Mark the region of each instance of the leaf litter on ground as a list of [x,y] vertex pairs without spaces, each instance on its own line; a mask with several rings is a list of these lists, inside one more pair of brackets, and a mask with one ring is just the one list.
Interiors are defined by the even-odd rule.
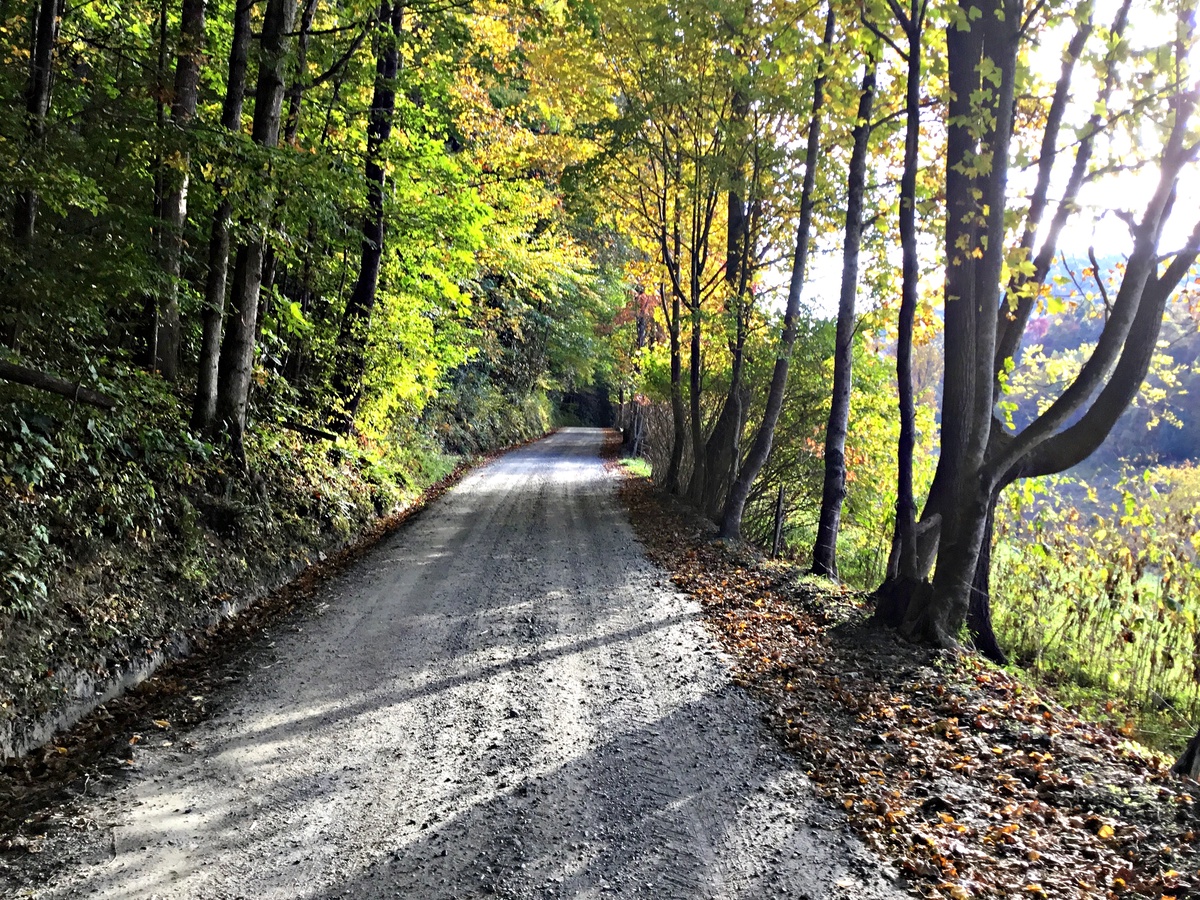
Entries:
[[1170,775],[1168,761],[1129,742],[1111,727],[1090,723],[1022,682],[1021,678],[972,654],[945,652],[911,644],[871,620],[866,597],[804,576],[796,565],[766,560],[748,549],[713,540],[713,529],[657,491],[644,479],[628,478],[621,488],[637,533],[652,559],[669,571],[675,585],[700,601],[707,625],[735,662],[734,678],[766,702],[769,723],[784,744],[800,756],[817,791],[841,808],[867,845],[902,870],[916,895],[931,898],[1150,898],[1164,900],[1200,897],[1200,784]]

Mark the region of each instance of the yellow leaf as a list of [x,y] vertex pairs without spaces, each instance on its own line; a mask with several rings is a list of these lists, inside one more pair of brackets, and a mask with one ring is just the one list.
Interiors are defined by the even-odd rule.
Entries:
[[153,724],[159,728],[166,729],[170,727],[170,721],[163,719],[157,719],[153,720]]
[[1100,826],[1097,832],[1098,837],[1105,840],[1114,836],[1114,830],[1111,825],[1104,824]]

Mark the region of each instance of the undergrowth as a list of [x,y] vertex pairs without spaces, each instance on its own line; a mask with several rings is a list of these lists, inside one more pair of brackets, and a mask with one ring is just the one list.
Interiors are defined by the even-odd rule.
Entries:
[[119,404],[110,412],[0,383],[0,725],[23,727],[152,655],[176,634],[209,624],[228,601],[259,594],[312,559],[346,544],[377,518],[397,512],[453,469],[462,457],[543,432],[544,410],[483,409],[471,441],[455,441],[457,453],[446,452],[436,432],[450,427],[436,417],[382,442],[359,436],[328,440],[307,438],[279,424],[260,422],[248,435],[245,466],[188,430],[185,404],[161,380],[129,368],[105,386]]
[[1145,476],[1123,480],[1109,498],[1082,483],[1067,479],[1016,486],[1007,493],[1008,504],[998,517],[992,588],[995,625],[1001,641],[1019,663],[1074,702],[1116,725],[1127,735],[1167,751],[1180,751],[1200,718],[1200,571],[1196,566],[1197,545],[1196,522],[1200,507],[1196,469],[1150,470]]

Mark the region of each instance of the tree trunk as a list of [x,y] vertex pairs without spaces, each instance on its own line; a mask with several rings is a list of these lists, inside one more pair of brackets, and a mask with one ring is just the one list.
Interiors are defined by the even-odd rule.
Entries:
[[[668,322],[670,357],[671,389],[670,388],[673,429],[673,440],[666,482],[668,492],[677,496],[682,492],[682,458],[686,435],[686,417],[682,393],[681,324],[681,303],[677,292],[673,292],[670,310],[666,315]],[[660,300],[666,312],[665,287],[660,285]]]
[[284,143],[290,144],[295,141],[298,133],[303,95],[307,85],[307,70],[308,50],[312,25],[317,7],[317,0],[307,0],[302,13],[298,38],[294,77],[287,91],[287,107],[286,124],[284,130]]
[[[317,224],[314,220],[309,223],[306,245],[311,250],[303,256],[300,279],[299,302],[306,318],[311,317],[318,299],[323,310],[329,306],[328,301],[317,296],[312,284],[315,252],[311,249],[315,247],[317,240]],[[303,336],[296,336],[289,344],[283,368],[283,376],[292,386],[300,387],[307,360],[307,345]],[[319,147],[325,148],[332,125],[332,112],[339,100],[346,67],[343,63],[314,80],[314,84],[326,76],[333,79],[333,87],[324,115]],[[294,138],[299,119],[300,100],[297,100],[295,122],[289,109],[288,130]],[[349,56],[362,42],[361,34],[343,56],[343,60],[348,60]],[[310,0],[310,7],[315,11],[315,0]],[[298,96],[294,90],[290,96]]]
[[[751,488],[770,455],[774,432],[781,411],[786,390],[790,359],[796,337],[800,298],[805,278],[814,198],[816,169],[819,157],[821,122],[826,74],[823,68],[814,82],[814,96],[807,138],[805,173],[802,190],[799,221],[780,346],[773,371],[763,417],[742,467],[729,491],[720,525],[720,534],[725,539],[740,540],[742,519]],[[831,50],[835,29],[835,14],[832,5],[827,15],[823,44],[827,55]]]
[[171,119],[182,142],[179,162],[165,167],[166,190],[164,194],[161,227],[161,249],[164,266],[164,294],[160,301],[154,366],[167,380],[174,381],[178,376],[181,336],[181,320],[179,304],[179,288],[187,213],[187,194],[189,182],[189,152],[187,135],[197,108],[200,67],[203,57],[206,0],[183,0]]
[[376,47],[376,77],[369,119],[366,164],[366,180],[368,185],[367,210],[363,220],[359,273],[343,314],[338,340],[339,352],[334,374],[334,389],[341,406],[331,418],[336,429],[346,434],[350,431],[361,400],[369,326],[376,299],[385,239],[384,202],[385,174],[381,153],[390,136],[395,108],[395,80],[399,70],[399,39],[402,34],[404,7],[399,0],[393,4],[385,0],[379,7],[379,26],[381,30]]
[[0,379],[21,384],[69,398],[74,402],[82,402],[105,409],[116,409],[117,401],[112,397],[57,376],[0,360]]
[[[913,599],[901,627],[907,636],[945,647],[955,646],[967,613],[993,495],[1000,483],[983,469],[991,433],[995,387],[993,367],[1004,244],[1007,164],[1012,124],[1016,58],[1020,40],[1019,11],[1011,0],[989,0],[967,30],[951,26],[947,30],[949,87],[951,99],[946,166],[945,368],[939,477],[946,493],[941,507],[940,536],[932,591]],[[995,162],[987,168],[971,165],[984,153]],[[985,60],[993,66],[985,91],[982,76]]]
[[[50,108],[53,82],[53,65],[63,10],[63,0],[39,0],[32,27],[29,72],[25,95],[26,142],[30,148],[39,147],[45,135],[46,119]],[[19,193],[16,199],[14,214],[14,237],[16,246],[30,258],[33,251],[39,200],[36,189],[30,188]],[[32,312],[21,299],[17,286],[9,285],[6,304],[11,304],[10,317],[4,324],[3,343],[11,348],[19,346],[26,324],[25,320]]]
[[[151,245],[153,257],[163,262],[164,203],[167,173],[164,155],[166,140],[167,105],[168,7],[168,0],[159,0],[157,23],[158,46],[153,93],[155,100],[155,137],[153,141],[154,151],[150,168],[152,179],[152,218],[156,224],[151,229]],[[144,296],[145,365],[152,372],[159,372],[159,351],[158,343],[162,330],[162,283]]]
[[701,327],[700,291],[696,284],[692,293],[692,304],[690,310],[689,383],[689,410],[692,457],[692,471],[687,491],[687,497],[690,503],[697,505],[704,492],[707,477],[701,401],[702,383]]
[[[222,348],[218,388],[217,411],[220,426],[229,439],[232,452],[239,458],[244,458],[244,440],[255,348],[255,333],[265,247],[265,225],[273,206],[272,191],[267,187],[259,198],[257,221],[252,224],[249,240],[238,252],[232,297],[233,307],[229,316]],[[285,67],[297,0],[269,0],[263,23],[252,139],[265,148],[276,148],[280,133]]]
[[868,151],[876,76],[877,61],[871,57],[865,66],[853,138],[853,148],[849,166],[842,275],[836,331],[832,396],[824,449],[824,480],[817,536],[813,550],[812,573],[836,579],[838,575],[836,550],[842,506],[846,492],[845,446],[848,430],[852,391],[853,345],[859,258],[863,228],[862,220]]
[[[692,499],[706,517],[719,522],[730,487],[737,475],[742,432],[745,423],[747,399],[743,378],[745,346],[747,340],[749,307],[752,302],[749,291],[755,268],[753,227],[748,208],[756,203],[752,197],[747,204],[747,183],[754,183],[754,178],[747,179],[744,143],[751,138],[746,133],[751,111],[747,93],[740,89],[735,89],[731,103],[730,133],[734,136],[734,159],[731,164],[730,185],[727,195],[727,222],[725,280],[729,296],[725,312],[733,317],[733,335],[729,342],[731,361],[730,383],[716,422],[705,444],[703,473],[704,479]],[[742,56],[740,44],[737,53]]]
[[[1016,478],[1058,473],[1084,460],[1100,445],[1143,382],[1156,346],[1166,301],[1200,254],[1200,220],[1182,250],[1164,257],[1171,262],[1163,270],[1158,244],[1184,166],[1195,159],[1196,147],[1187,137],[1197,100],[1196,92],[1173,93],[1164,101],[1171,127],[1158,160],[1158,183],[1147,199],[1140,221],[1130,221],[1134,242],[1101,334],[1078,374],[1034,421],[1013,436],[994,420],[999,293],[1003,261],[1007,173],[1019,40],[1019,5],[1009,0],[988,0],[982,8],[962,9],[960,21],[973,21],[967,30],[951,26],[947,32],[950,108],[946,174],[945,295],[945,388],[942,401],[941,452],[927,513],[931,523],[939,519],[936,571],[931,591],[915,594],[901,628],[909,637],[951,647],[974,602],[982,603],[989,528],[997,492]],[[1173,46],[1180,56],[1190,51],[1195,24],[1185,10],[1177,23],[1181,37]],[[993,161],[989,168],[973,164],[985,156]],[[990,611],[977,607],[976,625]]]
[[[216,425],[217,391],[230,250],[231,200],[223,195],[214,213],[210,231],[205,299],[202,315],[202,339],[198,363],[197,386],[191,419],[192,427],[200,433],[212,434]],[[221,125],[232,133],[240,132],[251,34],[251,0],[235,0],[233,32],[228,65],[227,88],[223,105]],[[228,190],[228,183],[218,183],[218,192],[222,194]]]
[[1183,754],[1176,761],[1170,770],[1173,774],[1190,778],[1194,780],[1200,779],[1200,728],[1189,742]]
[[740,440],[746,417],[746,390],[742,377],[744,349],[739,348],[734,358],[731,376],[731,387],[725,398],[716,423],[705,444],[705,481],[701,494],[695,501],[702,514],[715,521],[719,521],[730,486],[737,475],[737,466],[740,454]]
[[966,623],[973,646],[987,658],[1001,665],[1007,664],[1008,660],[995,634],[992,622],[990,598],[990,572],[995,514],[1000,492],[996,491],[992,495],[986,515],[983,537],[976,566],[968,607]]
[[899,228],[902,248],[902,286],[896,357],[900,431],[897,451],[898,459],[896,513],[896,543],[899,553],[899,579],[909,582],[919,581],[921,576],[917,569],[916,514],[913,479],[913,456],[916,441],[915,404],[911,364],[915,316],[918,299],[919,270],[915,203],[920,135],[920,83],[922,72],[922,42],[923,22],[919,16],[917,1],[912,1],[912,16],[907,25],[908,66],[906,88],[906,127],[904,162],[900,190]]

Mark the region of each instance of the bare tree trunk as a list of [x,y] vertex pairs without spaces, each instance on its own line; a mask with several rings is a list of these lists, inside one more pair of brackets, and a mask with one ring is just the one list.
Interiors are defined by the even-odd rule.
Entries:
[[306,0],[301,19],[298,38],[294,77],[287,91],[287,107],[286,124],[284,130],[284,143],[294,143],[298,133],[303,95],[306,89],[308,50],[312,25],[319,0]]
[[165,278],[164,293],[159,305],[155,366],[167,380],[174,381],[178,376],[181,336],[181,320],[179,304],[179,287],[187,212],[187,194],[189,183],[189,162],[188,133],[197,108],[200,67],[203,58],[206,0],[183,0],[171,119],[182,142],[179,163],[165,167],[164,176],[167,183],[162,205],[161,244]]
[[[208,252],[208,270],[202,319],[202,339],[198,363],[197,385],[192,414],[192,427],[202,433],[211,434],[216,426],[217,388],[230,250],[230,228],[233,202],[227,197],[222,197],[212,218]],[[227,131],[240,132],[251,34],[251,18],[252,0],[235,0],[233,30],[228,66],[227,88],[223,106],[221,124]],[[228,191],[228,184],[218,184],[218,191]]]
[[897,493],[893,542],[887,579],[874,593],[876,617],[896,625],[905,619],[914,594],[925,578],[919,562],[913,477],[913,455],[915,448],[915,405],[911,360],[919,275],[915,200],[920,137],[920,82],[922,74],[922,38],[925,22],[926,4],[920,0],[911,0],[908,15],[901,15],[899,7],[893,6],[907,37],[906,124],[904,164],[900,190],[899,228],[902,247],[902,284],[898,326],[896,365],[900,431],[897,449]]
[[338,431],[350,432],[361,399],[369,325],[376,298],[385,240],[384,202],[385,174],[381,153],[391,134],[395,105],[395,82],[399,69],[399,40],[403,30],[404,5],[398,0],[394,4],[384,0],[379,7],[379,26],[381,30],[376,47],[376,77],[369,119],[366,165],[366,179],[368,186],[367,211],[363,219],[359,273],[343,314],[338,340],[339,352],[335,368],[333,385],[341,407],[331,417]]
[[743,382],[744,356],[744,341],[735,346],[729,390],[724,399],[719,416],[705,444],[705,480],[701,495],[693,500],[703,514],[714,521],[719,521],[730,486],[737,475],[741,435],[746,420],[747,390]]
[[[303,257],[300,277],[299,300],[303,314],[307,317],[312,315],[320,300],[320,309],[328,309],[328,301],[318,297],[312,285],[314,253],[311,248],[316,244],[317,226],[315,220],[310,222],[305,244],[311,249]],[[303,337],[297,336],[289,345],[283,367],[283,376],[293,385],[299,387],[307,360],[307,345]],[[339,98],[346,69],[343,64],[324,74],[333,79],[333,88],[324,114],[320,142],[322,149],[326,145],[332,124],[332,112]],[[298,126],[300,103],[298,99],[294,123],[289,110],[288,130],[294,135],[293,127]],[[342,58],[348,59],[350,54],[362,43],[357,39]],[[315,0],[310,0],[310,7],[315,7]],[[297,96],[294,90],[291,96]]]
[[845,445],[848,431],[852,389],[853,344],[860,247],[863,230],[862,215],[866,177],[866,169],[876,77],[877,61],[872,57],[865,65],[847,180],[847,201],[842,274],[836,330],[832,398],[825,439],[823,492],[817,535],[813,551],[812,573],[833,578],[838,576],[836,552],[842,506],[846,491]]
[[[1101,111],[1116,84],[1113,65],[1119,57],[1118,38],[1124,30],[1131,0],[1124,0],[1114,17],[1104,80],[1094,112],[1086,126],[1076,149],[1073,167],[1047,232],[1035,257],[1031,274],[1017,267],[998,306],[995,335],[994,392],[999,391],[1002,374],[1016,353],[1040,286],[1045,281],[1063,228],[1078,207],[1077,196],[1085,180],[1096,136],[1104,124]],[[1080,22],[1065,54],[1044,129],[1038,165],[1038,173],[1020,246],[1025,255],[1032,254],[1040,223],[1048,205],[1052,172],[1057,153],[1057,140],[1070,92],[1072,73],[1093,28],[1090,15]],[[941,459],[917,530],[918,552],[917,571],[925,578],[939,549],[943,523],[955,476],[957,455],[951,453]],[[983,634],[990,631],[990,609],[986,595],[989,574],[980,567],[991,563],[987,537],[979,552],[986,560],[977,565],[967,613],[972,632],[980,631],[979,643],[995,647],[982,651],[998,659],[1003,654],[995,640]],[[885,617],[897,625],[904,619],[913,593],[902,585],[885,583],[891,594],[881,588],[876,596],[895,605]],[[932,595],[924,590],[919,603],[928,603]],[[894,582],[898,572],[889,570],[889,582]]]
[[[826,74],[823,69],[814,82],[814,95],[807,139],[805,173],[801,196],[800,215],[779,351],[775,362],[763,417],[742,467],[728,494],[720,525],[720,534],[724,539],[740,540],[744,509],[754,482],[770,454],[774,432],[782,407],[786,390],[791,353],[796,339],[800,297],[805,279],[813,207],[816,170],[819,157],[821,122]],[[831,50],[835,31],[835,13],[832,5],[827,15],[823,44],[827,53]]]
[[[273,206],[272,192],[265,189],[258,203],[258,215],[248,241],[238,252],[232,298],[233,303],[222,347],[217,406],[219,423],[229,438],[232,452],[239,458],[244,458],[244,439],[247,420],[247,410],[255,350],[255,334],[264,258],[266,249],[264,228]],[[272,148],[277,146],[280,133],[285,67],[291,31],[296,11],[296,0],[269,0],[263,24],[252,139],[263,147]]]

